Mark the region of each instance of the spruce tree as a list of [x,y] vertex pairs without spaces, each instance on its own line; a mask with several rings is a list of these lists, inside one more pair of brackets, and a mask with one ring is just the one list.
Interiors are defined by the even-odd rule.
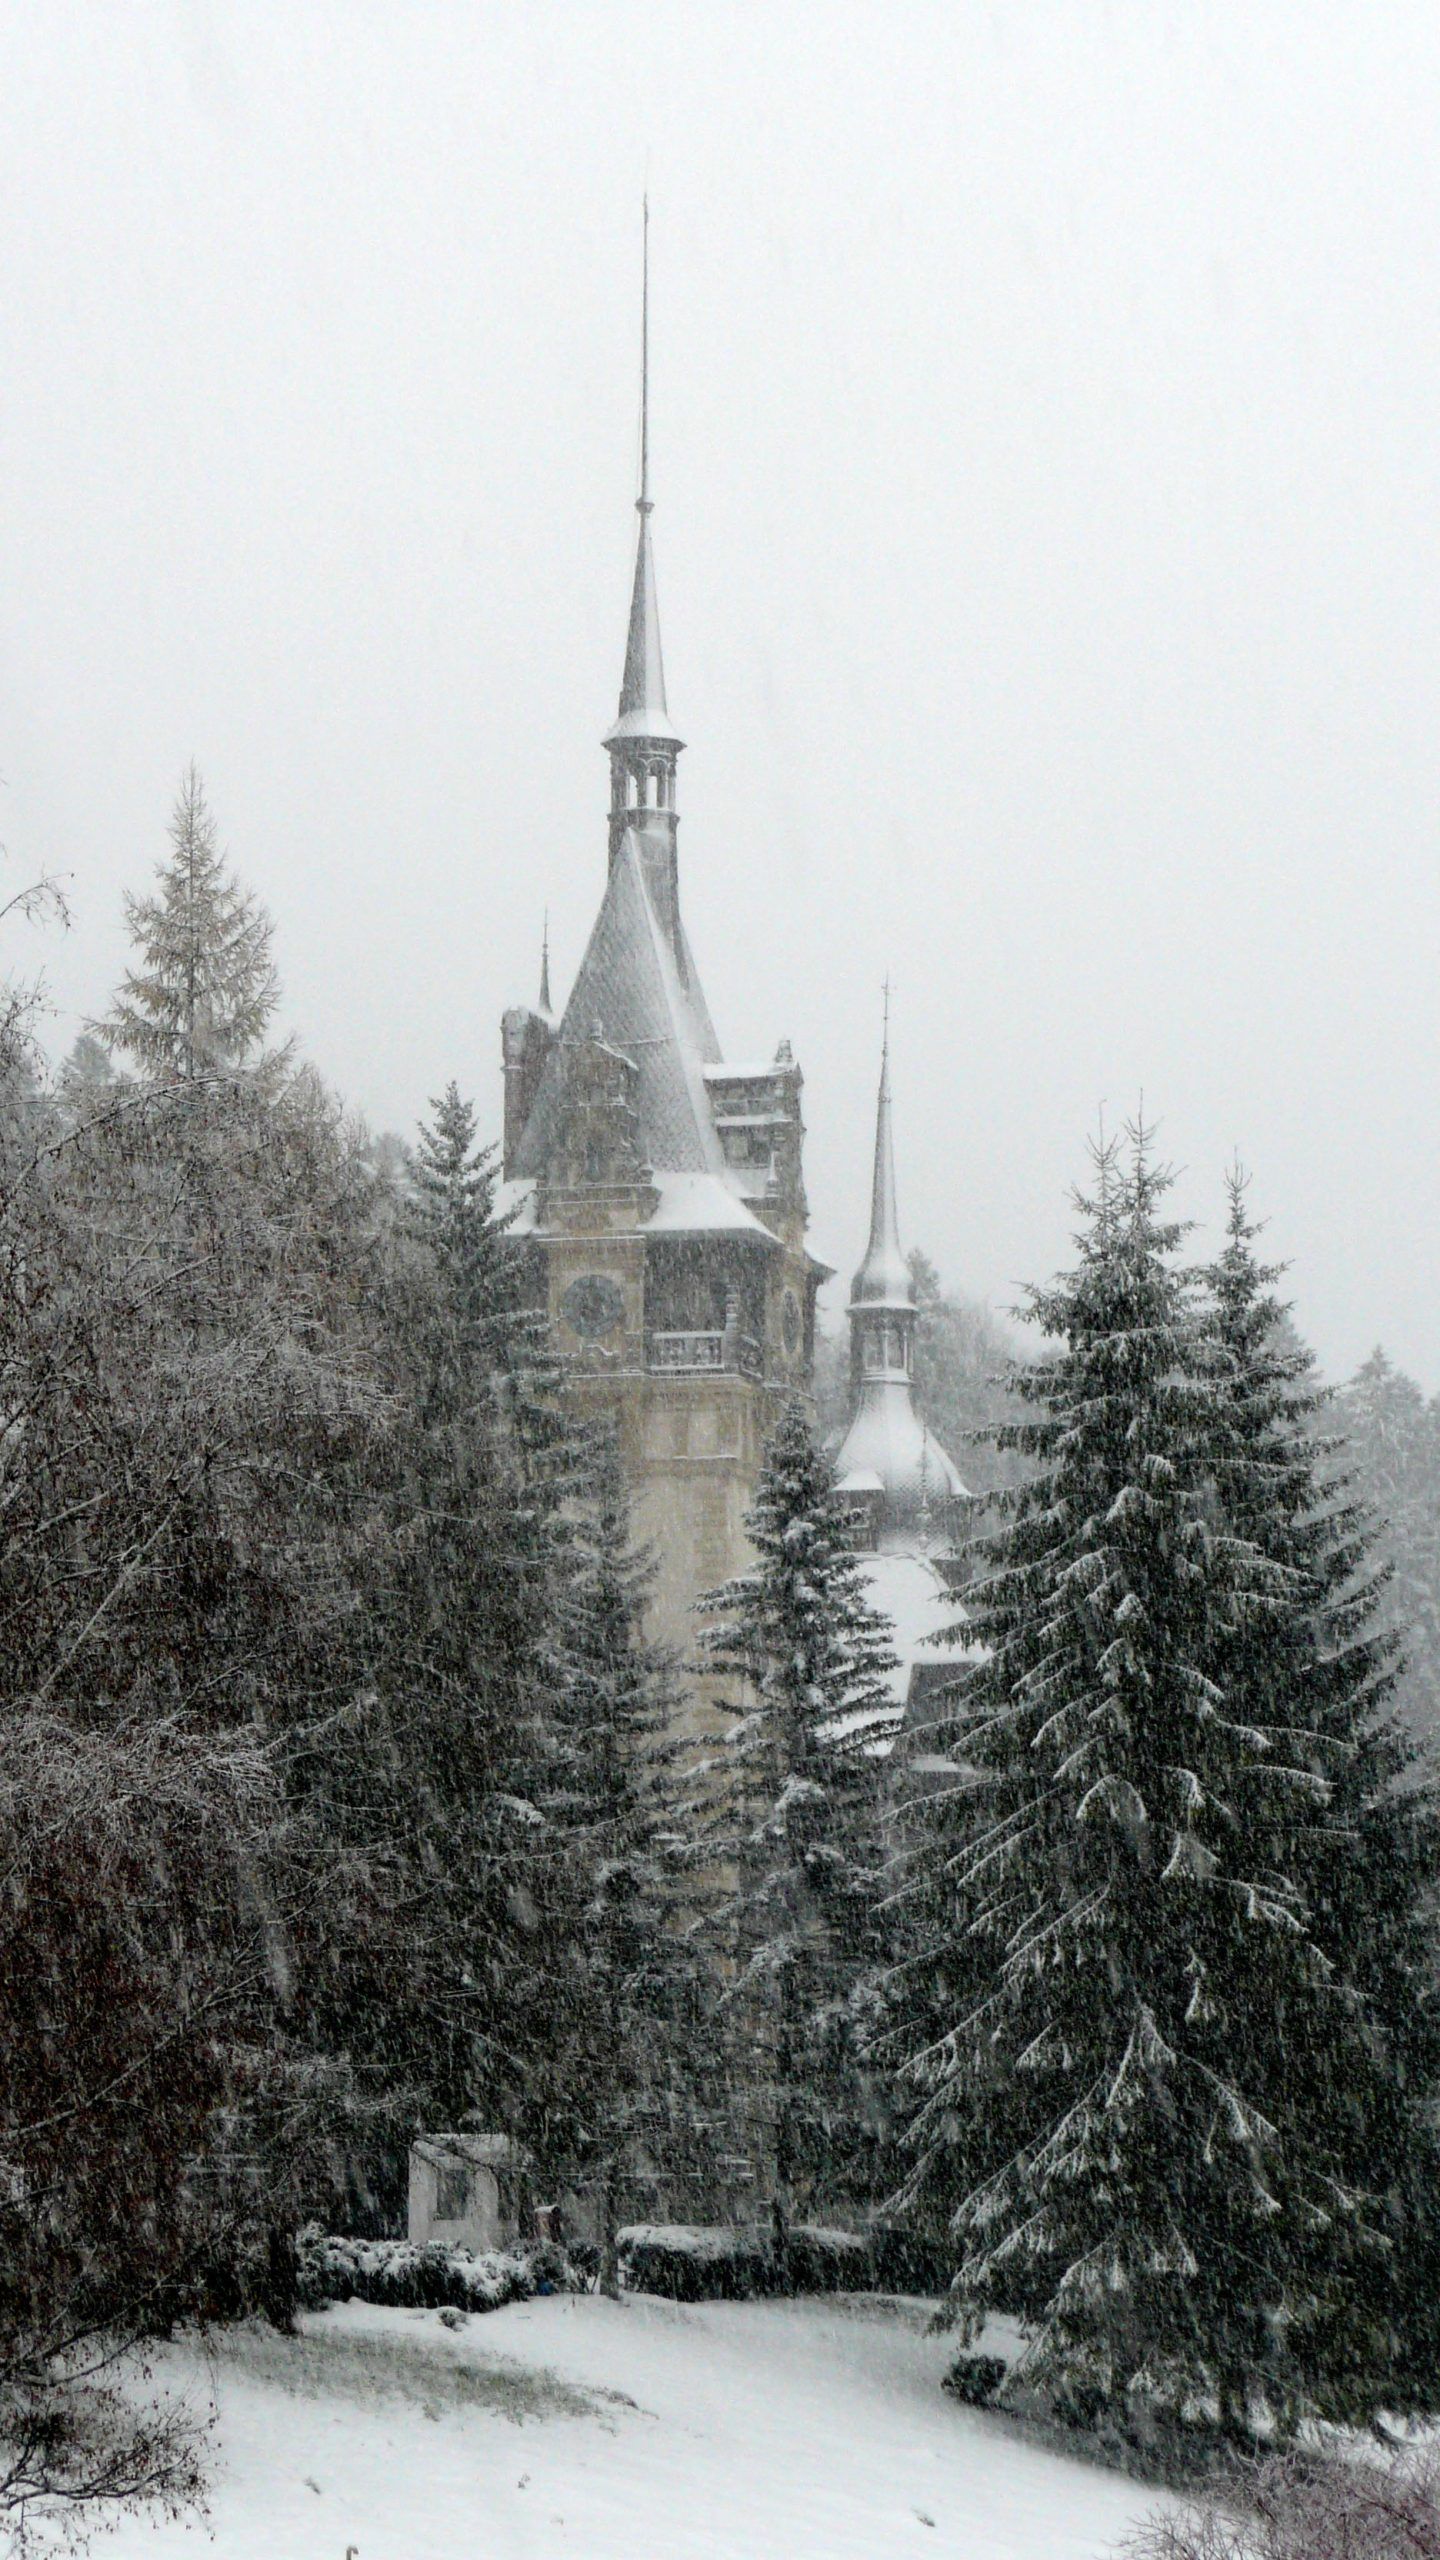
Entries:
[[1354,2408],[1350,2374],[1335,2358],[1335,2305],[1357,2270],[1384,2261],[1384,2216],[1335,2150],[1328,2087],[1315,2088],[1308,2057],[1358,2029],[1315,1910],[1317,1872],[1335,1872],[1315,1715],[1298,1732],[1295,1687],[1253,1675],[1268,1633],[1294,1605],[1299,1571],[1228,1518],[1216,1491],[1217,1454],[1230,1429],[1230,1392],[1161,1204],[1167,1183],[1137,1131],[1128,1164],[1101,1149],[1096,1197],[1083,1201],[1078,1266],[1029,1303],[1055,1355],[1011,1378],[1031,1417],[1001,1434],[1035,1463],[1034,1479],[1001,1497],[1002,1523],[980,1548],[987,1570],[967,1594],[970,1633],[986,1650],[962,1680],[954,1743],[966,1776],[933,1806],[911,1886],[915,1922],[944,2006],[916,1997],[911,2192],[943,2203],[959,2250],[956,2299],[971,2334],[989,2310],[1021,2308],[1030,2332],[1008,2388],[1132,2428],[1207,2407],[1242,2429],[1261,2407],[1283,2432],[1306,2411]]
[[1336,1397],[1332,1424],[1342,1435],[1357,1486],[1376,1520],[1379,1551],[1393,1571],[1386,1602],[1391,1621],[1404,1631],[1404,1657],[1396,1692],[1396,1708],[1435,1772],[1440,1766],[1440,1398],[1429,1399],[1378,1347]]
[[873,1954],[883,1863],[880,1766],[874,1752],[894,1730],[895,1709],[887,1678],[895,1663],[887,1622],[870,1605],[848,1515],[798,1399],[787,1406],[767,1452],[747,1530],[757,1556],[756,1566],[706,1598],[704,1654],[710,1666],[743,1682],[744,1710],[730,1737],[728,1855],[735,1882],[726,1918],[735,2010],[760,2051],[758,2082],[750,2061],[745,2075],[762,2111],[761,2139],[769,2144],[777,2241],[783,2254],[793,2214],[822,2198],[864,2197],[872,2184],[878,2127],[873,2087],[859,2050],[859,1998]]
[[157,887],[148,897],[125,896],[126,922],[138,955],[100,1029],[111,1047],[127,1056],[139,1073],[158,1080],[232,1074],[247,1063],[263,1038],[279,998],[270,919],[253,895],[240,888],[219,849],[217,827],[193,762],[183,778],[169,826],[172,853],[159,867]]
[[1328,2229],[1310,2259],[1315,2340],[1340,2394],[1349,2386],[1362,2417],[1378,2392],[1397,2402],[1430,2392],[1437,2324],[1436,2144],[1431,2114],[1440,2077],[1440,1988],[1435,1974],[1434,1913],[1440,1873],[1440,1825],[1420,1750],[1396,1710],[1404,1656],[1385,1612],[1391,1569],[1378,1559],[1376,1526],[1351,1475],[1334,1469],[1343,1441],[1323,1429],[1333,1403],[1273,1291],[1282,1271],[1259,1261],[1240,1170],[1229,1177],[1226,1246],[1207,1276],[1221,1406],[1214,1458],[1215,1495],[1226,1522],[1286,1575],[1281,1593],[1257,1622],[1233,1635],[1216,1671],[1292,1738],[1292,1753],[1318,1781],[1304,1824],[1278,1823],[1272,1854],[1303,1890],[1307,1928],[1328,1975],[1327,2014],[1318,2043],[1313,1997],[1289,2014],[1286,1981],[1277,1981],[1265,2044],[1279,2074],[1268,2105],[1282,2125],[1299,2104],[1308,2139],[1328,2149],[1337,2181],[1365,2199],[1370,2243],[1337,2262]]
[[694,1851],[675,1732],[679,1701],[674,1663],[643,1630],[654,1564],[631,1546],[628,1509],[614,1444],[607,1436],[590,1453],[590,1486],[569,1512],[547,1653],[549,1704],[547,1763],[533,1791],[549,1829],[547,1915],[566,1981],[555,2042],[527,2108],[527,2138],[555,2184],[588,2192],[601,2221],[603,2281],[615,2282],[615,2226],[622,2199],[647,2203],[695,2188],[703,1973],[685,1911]]
[[388,1242],[381,1285],[393,1420],[388,1466],[380,1481],[358,1490],[375,1523],[362,1563],[350,1710],[308,1760],[311,1805],[339,1860],[364,1880],[366,1924],[330,1951],[330,1970],[313,1987],[318,2038],[348,2037],[367,2060],[380,2112],[370,2174],[393,2209],[407,2126],[480,2120],[511,2130],[553,2026],[558,1983],[545,1938],[545,1825],[533,1797],[546,1755],[544,1644],[552,1605],[552,1546],[563,1489],[546,1446],[536,1456],[516,1418],[536,1349],[496,1210],[493,1153],[476,1145],[473,1111],[452,1084],[418,1139],[409,1201]]

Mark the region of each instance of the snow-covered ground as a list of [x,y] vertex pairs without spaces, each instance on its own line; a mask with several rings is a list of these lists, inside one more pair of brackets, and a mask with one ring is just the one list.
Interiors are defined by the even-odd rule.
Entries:
[[926,2336],[924,2307],[863,2298],[683,2306],[637,2295],[618,2304],[594,2297],[537,2299],[446,2329],[438,2314],[349,2304],[309,2318],[296,2341],[251,2329],[225,2337],[212,2367],[180,2347],[168,2352],[163,2374],[205,2406],[212,2381],[217,2405],[211,2531],[130,2519],[103,2549],[129,2560],[359,2560],[815,2560],[892,2560],[892,2555],[963,2555],[963,2560],[1096,2560],[1153,2499],[1131,2483],[1031,2444],[1003,2421],[959,2407],[937,2388],[954,2343]]

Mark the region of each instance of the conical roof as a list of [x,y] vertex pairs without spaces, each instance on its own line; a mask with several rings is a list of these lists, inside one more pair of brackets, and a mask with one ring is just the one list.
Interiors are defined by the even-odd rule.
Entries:
[[899,1242],[887,1030],[882,1052],[873,1171],[870,1233],[866,1253],[852,1284],[851,1305],[914,1309],[915,1297],[913,1279]]
[[703,1070],[721,1056],[682,927],[679,963],[652,901],[636,833],[627,829],[609,875],[606,892],[514,1160],[517,1177],[543,1177],[560,1133],[566,1050],[598,1036],[632,1060],[637,1071],[638,1143],[642,1157],[655,1171],[723,1173],[724,1159],[709,1107]]
[[671,723],[666,700],[653,553],[649,524],[650,504],[646,498],[640,502],[640,524],[624,670],[617,719],[603,742],[609,746],[631,739],[647,739],[678,746],[683,743]]

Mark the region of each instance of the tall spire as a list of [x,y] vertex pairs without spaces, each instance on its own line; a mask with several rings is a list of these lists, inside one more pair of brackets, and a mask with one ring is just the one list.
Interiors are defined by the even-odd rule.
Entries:
[[871,1223],[867,1252],[852,1285],[851,1306],[860,1305],[914,1308],[914,1284],[899,1241],[889,1065],[888,1034],[890,991],[888,976],[884,988],[884,1022],[872,1181]]
[[641,417],[640,489],[636,504],[640,522],[624,670],[616,722],[604,742],[611,749],[626,741],[656,742],[678,750],[681,743],[671,723],[666,700],[655,575],[649,521],[653,511],[649,465],[649,365],[648,196],[643,201]]
[[548,906],[544,912],[542,935],[542,963],[539,999],[539,1012],[548,1017],[552,1014],[549,968]]

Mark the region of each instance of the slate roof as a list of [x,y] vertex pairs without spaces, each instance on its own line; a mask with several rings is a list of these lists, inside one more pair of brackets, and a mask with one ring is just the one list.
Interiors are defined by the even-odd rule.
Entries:
[[598,1035],[633,1061],[638,1073],[638,1141],[642,1157],[655,1171],[724,1174],[723,1152],[712,1119],[703,1069],[719,1061],[719,1048],[682,926],[678,960],[650,897],[636,833],[627,829],[609,874],[606,891],[514,1161],[514,1174],[521,1179],[543,1177],[560,1129],[565,1050]]

